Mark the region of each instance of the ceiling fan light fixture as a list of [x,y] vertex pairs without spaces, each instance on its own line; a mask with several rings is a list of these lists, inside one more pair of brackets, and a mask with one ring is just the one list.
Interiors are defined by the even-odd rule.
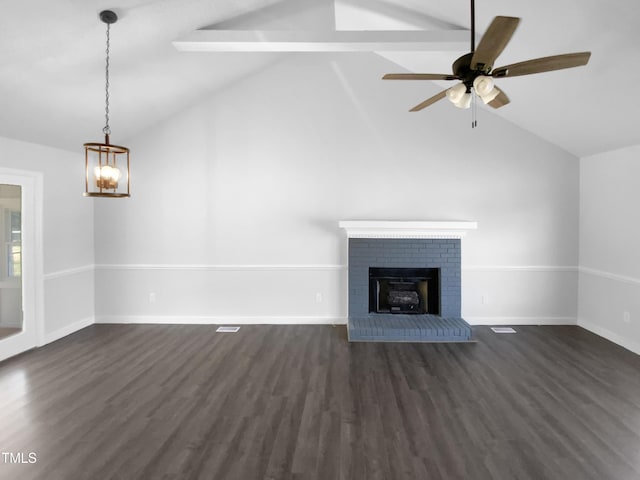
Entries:
[[450,88],[446,91],[446,95],[449,100],[454,104],[456,104],[462,100],[466,92],[467,88],[463,83],[459,83],[454,86]]
[[499,94],[501,92],[496,88],[494,87],[488,94],[484,95],[479,95],[482,100],[484,104],[487,104],[494,100]]
[[473,82],[473,86],[475,91],[480,97],[484,97],[486,95],[490,94],[494,88],[494,82],[492,78],[484,75],[480,75],[475,78]]
[[454,105],[459,108],[463,109],[467,109],[470,107],[472,99],[472,94],[470,93],[464,93],[460,99],[456,102],[454,102]]

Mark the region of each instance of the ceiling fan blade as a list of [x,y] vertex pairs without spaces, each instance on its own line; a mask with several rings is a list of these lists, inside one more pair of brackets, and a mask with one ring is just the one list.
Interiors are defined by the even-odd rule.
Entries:
[[439,93],[433,96],[419,104],[413,107],[410,111],[413,112],[419,111],[433,104],[442,99],[446,96],[446,90],[444,90]]
[[579,52],[575,53],[565,54],[534,59],[505,66],[497,68],[490,74],[494,77],[509,77],[526,75],[575,67],[586,65],[590,59],[591,52]]
[[520,19],[515,17],[496,16],[492,22],[480,41],[472,57],[470,66],[472,70],[490,70],[498,57],[510,40],[515,30],[519,23]]
[[395,74],[386,74],[381,78],[388,80],[456,80],[460,78],[455,75],[447,74],[430,74],[408,73],[399,73]]
[[496,88],[499,92],[499,94],[492,101],[488,103],[488,105],[495,109],[502,107],[510,103],[510,101],[506,94],[500,89],[496,87],[493,88]]

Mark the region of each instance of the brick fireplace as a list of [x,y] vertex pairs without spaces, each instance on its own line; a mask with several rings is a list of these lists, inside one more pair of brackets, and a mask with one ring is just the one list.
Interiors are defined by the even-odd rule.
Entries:
[[439,273],[439,309],[432,313],[447,317],[461,317],[461,258],[460,239],[350,238],[349,243],[349,288],[348,309],[349,317],[357,317],[369,314],[370,286],[370,268],[379,268],[436,269]]
[[461,239],[468,230],[477,228],[476,222],[396,222],[344,221],[339,225],[346,230],[348,239],[348,316],[349,338],[353,341],[469,341],[472,328],[461,318]]

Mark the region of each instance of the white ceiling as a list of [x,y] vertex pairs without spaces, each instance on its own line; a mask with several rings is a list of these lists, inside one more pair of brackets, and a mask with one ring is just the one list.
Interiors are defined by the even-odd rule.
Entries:
[[[171,42],[200,28],[308,30],[447,29],[470,29],[468,0],[337,0],[335,4],[329,0],[115,0],[107,2],[103,0],[4,0],[0,26],[0,135],[79,151],[83,142],[100,140],[104,117],[104,60],[105,28],[96,15],[103,9],[114,9],[121,19],[112,29],[111,122],[114,142],[136,135],[214,91],[269,66],[288,53],[187,53],[177,51]],[[585,50],[593,51],[587,67],[499,80],[500,87],[510,96],[512,103],[494,113],[579,156],[640,143],[640,130],[635,124],[636,113],[640,111],[640,95],[635,87],[640,81],[640,4],[635,0],[540,0],[536,1],[478,0],[476,6],[477,28],[480,35],[496,14],[523,18],[513,38],[497,62],[497,66],[538,57]],[[431,73],[450,73],[452,60],[466,51],[454,52],[377,52],[391,61],[389,71],[413,71]],[[414,101],[418,103],[450,84],[427,82]],[[400,88],[415,88],[404,82],[381,82],[381,95],[392,95]],[[399,110],[413,107],[399,102]],[[414,116],[433,114],[427,109]]]

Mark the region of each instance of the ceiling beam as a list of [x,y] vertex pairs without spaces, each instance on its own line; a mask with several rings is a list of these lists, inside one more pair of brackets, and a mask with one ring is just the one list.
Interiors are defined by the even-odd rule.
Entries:
[[469,47],[469,30],[405,31],[265,31],[211,30],[197,30],[186,36],[172,42],[177,50],[187,52],[364,52],[389,51],[467,51]]

